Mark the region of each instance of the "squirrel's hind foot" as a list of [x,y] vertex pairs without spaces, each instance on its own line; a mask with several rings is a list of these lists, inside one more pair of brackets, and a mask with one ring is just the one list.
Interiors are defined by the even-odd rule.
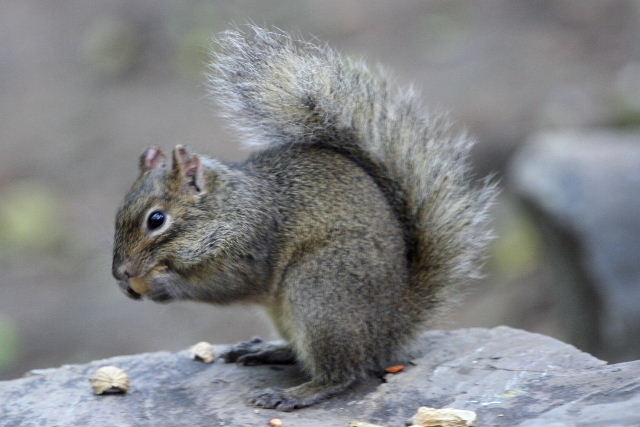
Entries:
[[251,396],[248,401],[251,404],[258,407],[269,409],[274,409],[287,412],[300,408],[307,407],[340,393],[347,389],[354,381],[348,381],[343,383],[327,385],[318,383],[313,381],[309,381],[298,386],[286,389],[275,388],[271,388],[260,390]]

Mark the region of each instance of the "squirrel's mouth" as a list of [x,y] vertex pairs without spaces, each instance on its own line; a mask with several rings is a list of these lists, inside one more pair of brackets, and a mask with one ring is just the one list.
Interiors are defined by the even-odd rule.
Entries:
[[140,300],[142,297],[142,295],[133,290],[127,280],[123,280],[125,281],[119,281],[118,283],[120,288],[126,296],[127,296],[132,299],[136,300]]
[[118,284],[122,292],[128,297],[134,300],[148,299],[158,303],[167,303],[175,299],[175,296],[171,289],[166,286],[162,286],[162,283],[154,285],[142,278],[144,278],[153,269],[161,268],[166,271],[170,267],[165,263],[158,263],[153,267],[149,268],[145,274],[140,276],[130,277],[125,280],[119,280]]

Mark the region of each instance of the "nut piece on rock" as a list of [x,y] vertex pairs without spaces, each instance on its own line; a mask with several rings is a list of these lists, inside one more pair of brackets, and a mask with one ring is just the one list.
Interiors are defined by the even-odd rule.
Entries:
[[99,395],[104,394],[126,393],[129,388],[129,379],[127,374],[121,369],[114,366],[106,366],[97,370],[90,379],[91,385],[95,394]]
[[215,358],[215,354],[213,345],[207,342],[202,341],[196,344],[189,349],[190,353],[192,353],[194,359],[206,363],[212,363]]
[[420,407],[412,419],[413,427],[434,427],[438,426],[445,427],[470,426],[476,422],[477,417],[475,412],[466,410],[461,410],[450,408],[446,408],[438,409],[426,407]]

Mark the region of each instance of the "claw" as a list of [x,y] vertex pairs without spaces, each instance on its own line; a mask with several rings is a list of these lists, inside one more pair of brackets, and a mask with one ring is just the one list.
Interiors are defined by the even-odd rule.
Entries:
[[268,389],[265,389],[258,392],[249,398],[249,403],[255,406],[267,409],[275,409],[288,412],[291,411],[297,407],[299,403],[297,399],[289,395],[286,390],[275,388]]
[[253,366],[263,364],[265,364],[265,362],[269,362],[269,356],[268,352],[260,351],[256,351],[258,352],[245,354],[237,358],[236,363],[241,364],[245,366]]
[[220,356],[225,362],[230,363],[235,362],[239,362],[242,357],[255,353],[259,352],[261,350],[261,346],[264,342],[262,338],[258,337],[254,337],[252,340],[244,342],[234,345],[230,347],[224,352]]

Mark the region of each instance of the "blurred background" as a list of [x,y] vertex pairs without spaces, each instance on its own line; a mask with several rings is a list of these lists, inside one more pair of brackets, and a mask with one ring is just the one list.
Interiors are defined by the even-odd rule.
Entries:
[[315,36],[349,55],[386,64],[403,83],[416,82],[429,105],[446,110],[479,141],[472,156],[476,175],[496,173],[505,188],[494,211],[497,239],[491,249],[484,282],[473,284],[464,301],[434,326],[441,328],[507,325],[552,335],[611,362],[639,358],[640,250],[640,166],[638,126],[640,122],[640,0],[533,1],[523,0],[374,1],[370,0],[278,1],[60,0],[3,0],[0,18],[0,334],[0,379],[15,378],[28,370],[136,352],[182,349],[202,339],[223,344],[256,336],[275,337],[259,312],[249,307],[216,307],[186,302],[163,305],[132,301],[121,294],[110,274],[114,212],[137,173],[137,156],[150,144],[169,149],[178,142],[225,160],[240,160],[247,155],[204,97],[203,74],[210,34],[250,21]]

